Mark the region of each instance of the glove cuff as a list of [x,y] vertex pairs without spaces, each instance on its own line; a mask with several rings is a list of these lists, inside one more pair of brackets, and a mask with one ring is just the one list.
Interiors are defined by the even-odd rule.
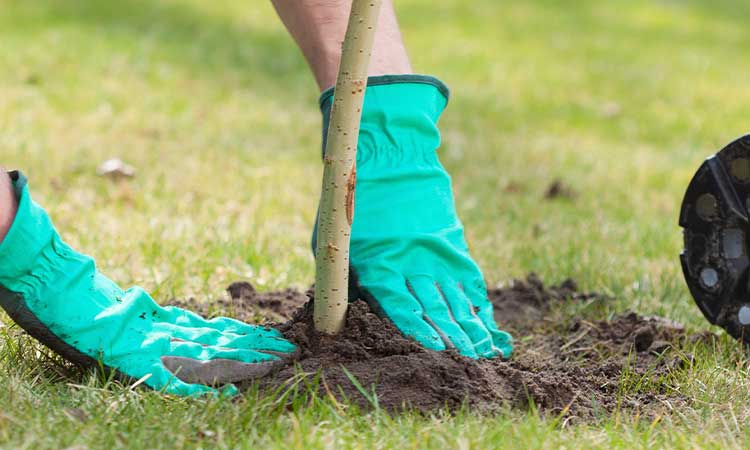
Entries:
[[18,206],[16,215],[9,231],[0,245],[0,283],[6,287],[11,286],[21,278],[30,273],[43,255],[45,248],[52,246],[57,233],[49,217],[43,209],[31,199],[28,189],[26,176],[17,171],[9,172]]
[[[449,90],[439,79],[430,76],[410,74],[406,75],[389,75],[369,77],[363,106],[358,145],[358,165],[370,159],[402,161],[426,152],[433,153],[440,144],[440,134],[437,127],[437,123],[449,100]],[[322,93],[319,101],[323,119],[323,152],[325,148],[333,101],[334,89],[331,88]]]
[[[367,85],[368,89],[367,93],[369,94],[373,87],[397,84],[420,84],[432,86],[444,97],[446,104],[450,96],[450,90],[442,81],[435,77],[427,75],[415,74],[401,74],[397,75],[388,75],[372,76],[368,77]],[[334,86],[322,92],[319,98],[319,104],[324,116],[329,115],[334,91]]]

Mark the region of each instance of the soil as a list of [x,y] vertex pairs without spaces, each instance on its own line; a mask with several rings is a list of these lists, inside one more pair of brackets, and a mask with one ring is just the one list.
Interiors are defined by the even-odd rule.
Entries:
[[[670,374],[692,363],[692,357],[679,350],[683,343],[703,337],[688,336],[681,325],[666,319],[629,313],[616,316],[610,320],[590,321],[562,316],[560,307],[567,302],[600,302],[608,299],[597,293],[581,293],[572,279],[547,288],[534,274],[505,286],[489,289],[488,294],[495,307],[495,317],[501,328],[512,332],[516,339],[514,354],[510,360],[473,360],[451,352],[432,352],[402,336],[390,322],[375,315],[364,301],[353,302],[349,308],[345,330],[335,338],[317,333],[312,324],[311,294],[292,290],[260,294],[247,283],[236,283],[229,287],[230,298],[220,301],[220,312],[246,320],[259,314],[289,320],[277,326],[284,335],[299,346],[301,352],[297,362],[262,380],[261,387],[273,389],[283,386],[303,386],[299,392],[315,391],[355,403],[365,409],[375,407],[372,392],[376,394],[378,407],[391,411],[409,409],[427,413],[443,410],[454,411],[464,406],[478,413],[491,413],[511,408],[527,410],[533,408],[546,415],[560,416],[566,421],[590,421],[609,416],[617,410],[625,410],[643,417],[655,417],[691,401],[667,388]],[[195,302],[171,302],[207,314],[207,308]]]
[[274,323],[283,322],[293,317],[294,313],[307,302],[312,294],[311,290],[304,292],[289,288],[280,291],[258,292],[249,282],[242,281],[231,284],[227,289],[228,297],[222,297],[209,304],[192,298],[186,300],[178,299],[171,299],[167,304],[188,309],[204,316],[213,316],[222,315],[234,318],[245,322],[252,323],[264,320]]
[[544,198],[548,200],[552,200],[558,198],[573,199],[577,196],[577,192],[573,188],[569,186],[561,180],[557,179],[550,183],[545,191]]

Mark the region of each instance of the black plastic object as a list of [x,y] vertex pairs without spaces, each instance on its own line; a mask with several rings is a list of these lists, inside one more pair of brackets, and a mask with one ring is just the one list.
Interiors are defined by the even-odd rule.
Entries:
[[746,135],[729,144],[719,152],[705,160],[689,184],[681,206],[679,224],[684,230],[684,248],[680,256],[684,275],[690,291],[698,306],[709,321],[724,328],[731,335],[750,344],[750,258],[748,250],[748,234],[750,226],[750,135]]

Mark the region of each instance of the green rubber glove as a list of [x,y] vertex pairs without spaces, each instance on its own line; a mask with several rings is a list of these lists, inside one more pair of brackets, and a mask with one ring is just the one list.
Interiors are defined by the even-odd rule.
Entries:
[[[404,333],[432,350],[456,349],[463,355],[474,358],[511,357],[512,337],[497,328],[481,271],[469,254],[462,225],[456,214],[450,178],[439,161],[436,151],[440,144],[437,121],[447,103],[448,89],[438,79],[419,75],[375,76],[369,80],[364,103],[358,147],[354,218],[352,226],[350,259],[353,282],[356,288],[349,297],[365,297],[374,309],[390,319]],[[320,102],[324,120],[324,139],[327,134],[333,91],[323,92]]]
[[143,383],[151,388],[178,395],[196,395],[219,392],[210,386],[224,386],[222,392],[232,394],[237,390],[230,383],[262,376],[292,357],[296,347],[283,339],[277,330],[250,325],[228,318],[205,319],[191,312],[172,307],[160,307],[143,289],[136,287],[123,291],[114,283],[98,272],[93,259],[75,251],[61,240],[45,211],[30,198],[24,175],[12,171],[11,177],[19,204],[14,223],[0,247],[0,304],[10,317],[31,335],[70,361],[87,366],[100,364],[127,378],[138,379],[146,377]]

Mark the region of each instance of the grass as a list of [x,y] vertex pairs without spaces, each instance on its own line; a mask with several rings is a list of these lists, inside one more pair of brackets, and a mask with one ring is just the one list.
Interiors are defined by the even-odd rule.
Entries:
[[[98,2],[89,0],[0,0],[0,164],[25,170],[37,200],[47,208],[72,246],[96,256],[101,269],[123,285],[140,284],[162,301],[174,296],[214,300],[229,282],[243,277],[263,289],[308,285],[314,277],[309,241],[320,183],[318,93],[302,59],[268,3],[184,0]],[[750,92],[745,86],[750,62],[745,56],[748,4],[739,0],[525,1],[456,1],[400,0],[396,5],[416,70],[440,76],[454,92],[442,122],[442,158],[453,177],[470,244],[489,281],[501,281],[533,271],[549,282],[572,276],[585,288],[616,295],[606,314],[627,310],[668,316],[697,331],[708,327],[687,293],[676,258],[682,243],[676,213],[685,185],[703,158],[745,131]],[[465,410],[455,417],[367,414],[322,398],[305,405],[297,398],[292,409],[252,394],[236,401],[175,399],[128,389],[90,375],[71,377],[47,354],[4,320],[0,378],[0,445],[10,448],[377,448],[478,448],[503,446],[525,448],[740,448],[750,437],[750,365],[743,350],[731,339],[695,348],[696,362],[670,382],[697,402],[652,422],[621,414],[590,425],[563,426],[559,421],[516,411],[484,418]],[[111,156],[120,156],[139,170],[134,181],[115,185],[94,175],[97,164]],[[558,177],[578,192],[573,200],[542,201],[544,189]],[[623,380],[628,389],[642,389],[635,380]]]

